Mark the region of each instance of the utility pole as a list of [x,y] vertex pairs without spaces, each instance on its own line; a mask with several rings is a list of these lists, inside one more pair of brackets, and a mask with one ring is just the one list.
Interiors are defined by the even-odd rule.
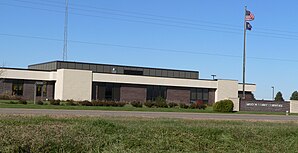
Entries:
[[274,88],[275,89],[273,85],[271,88],[272,88],[272,100],[276,99],[274,97],[275,90],[274,92]]
[[64,40],[63,55],[63,61],[66,61],[67,59],[67,45],[68,39],[67,41],[68,31],[68,0],[65,0],[66,7],[65,8],[65,14],[64,29]]

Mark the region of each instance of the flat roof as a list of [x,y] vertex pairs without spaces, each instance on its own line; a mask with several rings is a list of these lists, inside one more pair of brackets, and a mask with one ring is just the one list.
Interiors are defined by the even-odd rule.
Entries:
[[83,64],[100,65],[109,66],[113,66],[117,67],[118,66],[132,68],[150,69],[169,70],[174,71],[193,72],[197,73],[200,71],[188,70],[175,69],[161,68],[146,67],[138,66],[132,66],[124,65],[112,64],[96,63],[85,62],[69,61],[65,61],[55,60],[57,61],[52,61],[39,63],[28,65],[28,68],[35,66],[47,64],[58,62],[56,63],[70,63]]
[[199,79],[199,71],[181,70],[174,69],[156,68],[145,67],[135,66],[117,65],[113,64],[101,64],[95,63],[79,62],[65,61],[61,61],[57,60],[59,61],[53,61],[36,64],[29,65],[27,69],[42,70],[48,70],[52,71],[60,69],[74,69],[85,70],[89,70],[95,73],[110,73],[121,74],[136,75],[145,76],[164,77],[174,78],[193,79]]

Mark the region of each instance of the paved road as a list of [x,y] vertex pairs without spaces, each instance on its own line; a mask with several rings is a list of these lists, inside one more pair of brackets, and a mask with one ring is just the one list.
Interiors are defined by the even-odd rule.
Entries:
[[204,113],[192,113],[170,112],[148,112],[126,111],[113,111],[91,110],[65,110],[43,109],[30,109],[0,108],[0,114],[4,114],[27,115],[55,115],[78,116],[101,116],[124,117],[136,117],[159,118],[170,118],[193,119],[199,120],[203,119],[224,120],[242,120],[263,121],[298,121],[298,116],[274,115],[265,115],[243,114],[226,114]]

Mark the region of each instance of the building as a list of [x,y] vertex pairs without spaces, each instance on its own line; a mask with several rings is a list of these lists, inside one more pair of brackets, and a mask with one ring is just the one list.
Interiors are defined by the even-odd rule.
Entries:
[[[242,90],[242,85],[235,80],[209,80],[199,79],[199,72],[195,71],[178,70],[154,68],[127,66],[75,62],[55,61],[51,62],[29,65],[28,69],[8,68],[3,68],[3,72],[1,75],[2,80],[0,84],[0,95],[5,94],[19,96],[25,99],[33,99],[35,94],[38,99],[56,99],[65,100],[69,99],[78,100],[98,100],[129,101],[140,101],[153,100],[157,97],[161,96],[169,101],[180,103],[189,103],[197,100],[201,100],[205,103],[211,104],[216,101],[228,98],[238,101],[238,92]],[[253,93],[256,88],[256,84],[247,84],[246,89],[247,97],[253,97]]]

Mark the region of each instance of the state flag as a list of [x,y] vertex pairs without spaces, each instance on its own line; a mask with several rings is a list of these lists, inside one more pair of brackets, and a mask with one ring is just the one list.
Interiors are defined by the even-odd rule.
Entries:
[[251,31],[252,29],[252,25],[248,22],[246,22],[246,29]]

